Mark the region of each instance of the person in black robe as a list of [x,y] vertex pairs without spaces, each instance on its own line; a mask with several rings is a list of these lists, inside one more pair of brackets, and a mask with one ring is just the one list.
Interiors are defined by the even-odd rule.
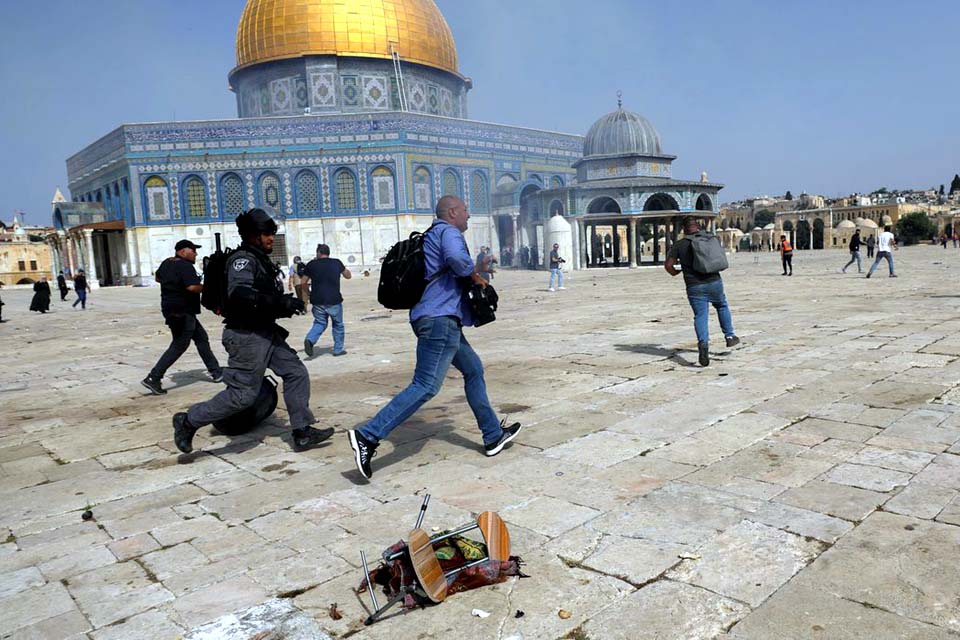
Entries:
[[34,295],[30,306],[30,310],[45,313],[49,310],[51,293],[49,284],[44,276],[41,281],[34,284]]
[[[2,309],[4,305],[1,298],[0,300],[0,323],[3,323],[7,321],[2,319]],[[2,281],[1,283],[0,281],[0,289],[2,289],[3,285]]]
[[61,301],[65,301],[68,293],[68,288],[65,276],[63,271],[60,271],[57,277],[57,281],[58,287],[61,297]]

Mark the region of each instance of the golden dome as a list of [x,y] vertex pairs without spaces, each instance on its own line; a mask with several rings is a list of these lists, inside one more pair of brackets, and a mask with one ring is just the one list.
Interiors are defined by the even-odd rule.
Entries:
[[455,42],[448,25],[433,0],[248,0],[239,22],[236,45],[237,69],[269,61],[296,58],[307,55],[328,55],[390,59],[392,55],[391,44],[404,61],[417,63],[459,74]]

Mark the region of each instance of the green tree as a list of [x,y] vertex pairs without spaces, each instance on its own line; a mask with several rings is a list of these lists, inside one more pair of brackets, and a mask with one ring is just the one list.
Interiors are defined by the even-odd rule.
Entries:
[[788,190],[785,195],[784,198],[784,199],[788,201],[792,201],[793,200],[793,196],[790,190]]
[[908,245],[926,241],[935,236],[937,231],[935,223],[923,212],[914,212],[901,217],[896,224],[896,234],[900,243]]
[[950,195],[952,195],[956,192],[960,191],[960,174],[956,174],[951,182]]
[[758,227],[763,227],[775,221],[776,212],[766,209],[762,209],[756,213],[754,223]]

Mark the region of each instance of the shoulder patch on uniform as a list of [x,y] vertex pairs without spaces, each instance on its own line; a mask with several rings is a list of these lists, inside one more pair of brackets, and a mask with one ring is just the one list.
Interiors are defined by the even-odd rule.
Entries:
[[235,271],[242,271],[248,265],[250,261],[245,258],[239,258],[233,262],[233,267]]

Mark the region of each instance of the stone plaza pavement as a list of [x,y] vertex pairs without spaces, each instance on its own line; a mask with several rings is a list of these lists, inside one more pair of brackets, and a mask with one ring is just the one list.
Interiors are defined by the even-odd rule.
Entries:
[[[526,425],[518,441],[496,458],[486,458],[455,371],[441,393],[380,448],[370,483],[357,474],[344,431],[372,416],[411,376],[415,344],[403,313],[387,313],[375,303],[375,277],[345,282],[348,357],[332,358],[328,333],[311,360],[312,405],[323,423],[339,430],[328,445],[302,454],[290,451],[283,403],[271,421],[249,436],[231,438],[201,430],[192,456],[175,455],[170,414],[216,393],[193,349],[171,371],[166,397],[147,396],[138,382],[168,343],[155,289],[100,289],[84,313],[55,301],[53,314],[29,314],[29,291],[1,291],[9,321],[0,329],[0,628],[1,638],[258,638],[416,638],[737,639],[960,638],[960,293],[956,290],[960,251],[923,246],[897,252],[898,279],[838,274],[846,252],[799,252],[793,278],[782,278],[776,254],[736,254],[725,279],[742,345],[731,351],[714,339],[712,366],[700,369],[683,282],[655,269],[567,273],[568,290],[549,294],[545,272],[504,272],[495,277],[502,303],[497,323],[466,333],[484,360],[490,396],[498,411]],[[486,509],[501,513],[529,577],[453,596],[440,606],[406,612],[365,629],[367,599],[356,595],[360,549],[374,558],[411,529],[423,493],[433,496],[424,526],[428,531],[460,525]],[[311,321],[302,317],[284,322],[297,349]],[[202,315],[222,357],[216,318]]]

